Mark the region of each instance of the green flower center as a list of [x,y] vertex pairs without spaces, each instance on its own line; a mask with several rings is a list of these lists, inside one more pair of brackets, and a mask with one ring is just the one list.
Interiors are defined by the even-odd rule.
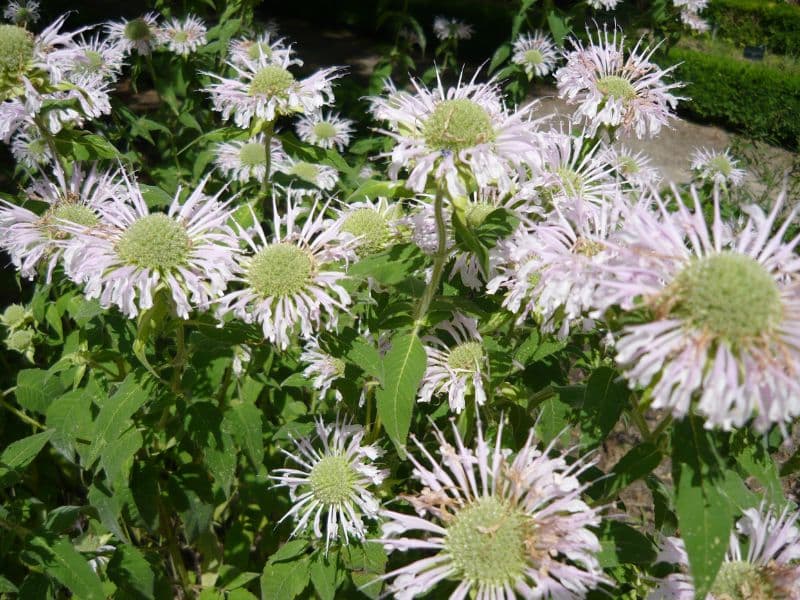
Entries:
[[79,68],[82,71],[86,73],[94,73],[100,70],[104,66],[105,62],[102,54],[94,50],[88,49],[84,51],[83,55],[78,62]]
[[719,337],[735,343],[758,337],[773,330],[780,322],[783,316],[783,306],[779,289],[772,275],[755,260],[742,254],[724,253],[695,260],[678,275],[673,285],[676,292],[672,312],[688,321],[693,327],[710,332]]
[[358,247],[359,253],[366,255],[377,253],[384,249],[390,240],[391,232],[387,220],[376,210],[369,208],[360,208],[349,213],[342,223],[342,231],[360,238]]
[[423,135],[429,148],[456,152],[494,140],[494,132],[489,114],[482,107],[472,100],[463,99],[441,101],[426,121],[423,128]]
[[340,505],[349,500],[353,491],[353,486],[358,476],[348,461],[344,456],[336,455],[329,455],[323,457],[312,469],[310,475],[310,482],[312,493],[316,499],[326,505]]
[[124,32],[125,37],[132,41],[146,41],[151,39],[153,34],[149,25],[143,18],[137,18],[130,21],[125,25]]
[[249,167],[253,167],[266,164],[266,149],[264,145],[259,143],[248,142],[241,147],[239,157],[242,164]]
[[583,191],[585,183],[583,178],[580,174],[568,167],[562,167],[557,169],[556,173],[562,182],[563,188],[567,195],[573,197],[580,196]]
[[10,349],[18,352],[23,353],[31,347],[34,337],[34,333],[28,329],[21,329],[11,333],[6,339],[6,346]]
[[619,170],[623,173],[627,175],[633,175],[639,172],[639,165],[632,157],[628,156],[621,156],[619,159]]
[[13,25],[0,25],[0,79],[17,76],[22,73],[33,56],[34,42],[33,35],[23,28]]
[[590,258],[595,256],[603,250],[603,245],[599,242],[581,237],[579,237],[576,242],[573,248],[574,252]]
[[447,362],[453,370],[472,371],[476,370],[482,362],[484,357],[482,345],[476,341],[469,341],[458,345],[450,351]]
[[718,600],[779,600],[780,596],[776,596],[776,591],[771,584],[768,577],[756,566],[750,563],[742,561],[730,561],[722,564],[710,592],[712,596]]
[[188,41],[189,37],[189,33],[183,30],[175,32],[172,37],[174,42],[180,43],[184,43]]
[[709,168],[713,171],[721,174],[726,177],[729,177],[732,171],[733,166],[728,158],[723,155],[717,155],[709,161]]
[[292,244],[286,243],[277,243],[266,246],[253,256],[247,274],[249,286],[265,298],[291,296],[304,290],[311,280],[315,271],[315,264],[311,255],[302,249]]
[[329,357],[328,362],[333,369],[336,377],[341,377],[344,375],[346,367],[344,360],[334,357]]
[[315,124],[313,128],[313,131],[316,137],[326,140],[335,137],[337,134],[337,130],[335,126],[328,122],[322,121]]
[[529,49],[524,54],[524,59],[527,64],[534,66],[536,66],[544,62],[544,57],[541,51],[537,49]]
[[250,96],[287,97],[290,86],[295,82],[294,76],[287,70],[275,65],[270,65],[260,69],[253,77],[250,85],[249,92]]
[[10,304],[5,310],[0,320],[4,325],[10,329],[15,329],[23,325],[28,318],[28,311],[24,306],[17,304]]
[[94,226],[98,224],[99,220],[95,212],[90,208],[83,204],[68,202],[70,203],[61,203],[53,209],[50,213],[54,219],[67,221],[88,227]]
[[128,264],[151,270],[168,271],[186,263],[191,247],[191,241],[185,228],[182,224],[165,214],[158,213],[146,216],[133,223],[123,235],[117,244],[116,250],[120,258]]
[[263,56],[264,57],[269,58],[272,54],[272,50],[269,44],[262,42],[253,42],[248,48],[247,53],[248,57],[252,60],[257,60]]
[[613,75],[609,75],[601,78],[597,82],[597,88],[603,95],[612,97],[617,100],[621,100],[627,103],[636,97],[636,91],[630,81],[622,77]]
[[496,208],[494,205],[483,202],[476,202],[469,205],[466,212],[466,217],[467,221],[471,226],[476,227],[480,226],[485,220],[487,216],[493,212]]
[[457,512],[447,528],[445,544],[457,573],[456,578],[465,579],[474,584],[493,586],[513,585],[524,574],[526,566],[526,540],[531,532],[531,523],[529,517],[520,511],[507,505],[493,496],[481,498]]
[[60,221],[67,221],[71,223],[88,227],[92,227],[98,224],[99,220],[94,211],[86,205],[72,201],[65,201],[58,204],[46,212],[42,217],[39,222],[51,239],[68,239],[71,235],[62,229]]
[[289,171],[290,174],[299,178],[309,183],[316,185],[317,183],[317,178],[319,174],[319,169],[317,165],[303,161],[299,161],[293,165]]

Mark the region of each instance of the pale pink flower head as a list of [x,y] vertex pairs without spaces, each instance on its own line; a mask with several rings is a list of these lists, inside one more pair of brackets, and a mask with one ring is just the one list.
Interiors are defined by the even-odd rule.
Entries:
[[0,246],[10,254],[12,262],[25,278],[34,279],[40,265],[46,265],[46,282],[50,282],[55,268],[62,258],[67,258],[75,252],[75,247],[71,242],[75,229],[98,227],[104,219],[100,208],[105,203],[115,199],[128,197],[118,171],[100,171],[93,165],[88,168],[75,162],[71,175],[67,176],[57,165],[54,171],[54,180],[43,175],[33,182],[27,192],[28,198],[47,204],[49,208],[39,215],[23,207],[0,200]]
[[[305,344],[299,359],[307,365],[303,371],[303,375],[313,383],[314,388],[318,390],[321,397],[324,397],[334,381],[344,376],[346,366],[344,360],[333,356],[322,348],[317,337],[311,336]],[[342,393],[335,389],[336,400],[342,400]]]
[[332,190],[336,185],[339,178],[337,170],[330,166],[294,158],[284,153],[278,161],[274,164],[275,170],[303,183],[311,185],[322,190]]
[[40,3],[35,0],[10,0],[3,12],[3,17],[16,25],[22,25],[24,26],[36,23],[40,17],[39,11],[40,9]]
[[458,19],[439,16],[434,19],[433,27],[434,32],[438,39],[443,41],[450,40],[466,40],[471,38],[474,30],[472,26]]
[[421,491],[402,497],[415,509],[418,516],[384,509],[380,515],[385,519],[381,542],[388,551],[421,552],[426,556],[386,574],[383,579],[390,580],[388,592],[399,600],[417,598],[434,589],[441,581],[453,581],[455,586],[451,599],[504,600],[558,598],[569,600],[584,598],[589,591],[609,581],[600,567],[597,556],[602,546],[592,529],[600,525],[600,509],[591,507],[580,498],[585,486],[578,477],[594,464],[584,457],[568,462],[566,454],[556,454],[552,444],[543,450],[537,449],[532,430],[523,447],[516,454],[502,447],[502,423],[499,428],[495,444],[490,447],[478,420],[475,448],[466,447],[454,423],[452,429],[455,440],[452,445],[434,424],[433,431],[439,457],[435,457],[415,437],[411,438],[424,458],[420,461],[410,452],[409,459],[414,466],[413,476],[422,486]]
[[[266,176],[266,139],[264,134],[259,134],[246,140],[220,143],[216,148],[215,165],[225,174],[243,183],[251,180],[262,181]],[[286,156],[279,138],[273,137],[270,144],[271,160],[271,165],[275,165],[285,160]]]
[[677,83],[666,83],[664,78],[674,70],[675,66],[662,70],[650,60],[657,47],[643,47],[641,38],[630,52],[625,49],[624,36],[615,29],[612,35],[605,29],[597,32],[597,40],[589,33],[589,43],[586,47],[578,40],[572,40],[574,50],[566,54],[567,64],[559,69],[556,74],[559,96],[576,107],[572,120],[585,123],[590,136],[594,135],[600,127],[619,130],[626,135],[633,133],[639,138],[656,136],[674,117],[672,112],[681,98],[672,94],[672,90],[683,84]]
[[434,396],[447,396],[450,409],[456,413],[462,412],[466,407],[466,396],[472,396],[476,404],[481,405],[485,403],[486,397],[483,378],[488,374],[488,356],[477,328],[476,320],[457,313],[451,321],[444,321],[436,326],[440,333],[423,337],[427,358],[427,364],[419,392],[419,402],[431,402]]
[[365,433],[363,428],[337,416],[336,423],[327,424],[321,418],[317,419],[314,437],[292,438],[295,448],[293,452],[281,450],[293,462],[293,466],[277,469],[270,476],[276,487],[288,487],[293,506],[281,520],[293,518],[298,522],[291,536],[310,528],[316,537],[325,539],[326,554],[332,541],[342,539],[346,546],[351,539],[362,540],[366,537],[365,519],[378,519],[380,504],[373,491],[388,475],[388,471],[378,468],[374,462],[384,454],[378,446],[363,444]]
[[529,78],[546,76],[554,70],[559,54],[551,36],[541,31],[536,31],[531,34],[521,34],[514,42],[513,47],[512,62],[521,66]]
[[452,196],[466,196],[468,187],[484,187],[493,185],[504,191],[510,190],[515,174],[525,175],[527,162],[538,152],[537,134],[530,116],[532,104],[512,113],[503,105],[497,82],[476,83],[474,79],[468,83],[459,82],[455,87],[445,89],[440,79],[432,90],[413,80],[416,93],[392,92],[386,97],[372,98],[372,112],[389,125],[384,132],[395,140],[395,147],[388,155],[391,160],[389,175],[396,179],[403,168],[408,171],[407,187],[417,192],[424,191],[431,178],[437,186],[445,186]]
[[620,0],[587,0],[587,4],[591,7],[597,10],[602,10],[609,11],[615,9]]
[[127,194],[112,199],[101,206],[103,226],[85,230],[73,229],[75,250],[67,264],[67,273],[74,281],[85,284],[85,293],[88,298],[98,298],[102,307],[116,306],[127,316],[131,318],[154,306],[156,295],[162,292],[172,301],[176,315],[186,320],[193,308],[206,309],[222,295],[235,267],[234,257],[238,250],[238,240],[227,223],[232,212],[219,199],[225,188],[212,197],[205,195],[203,189],[208,178],[204,178],[182,204],[179,190],[166,213],[150,211],[137,185],[126,177]]
[[244,66],[253,62],[264,64],[274,63],[286,66],[293,65],[302,66],[303,61],[295,57],[292,48],[284,43],[284,38],[275,39],[275,34],[267,31],[253,38],[239,38],[230,42],[228,56],[231,63],[238,66]]
[[693,213],[675,190],[674,212],[654,193],[655,209],[640,204],[627,215],[616,259],[608,263],[597,301],[607,305],[620,304],[624,309],[645,308],[650,316],[647,323],[627,326],[616,344],[617,359],[631,385],[649,387],[653,407],[668,409],[677,417],[684,417],[693,407],[706,418],[706,427],[739,428],[753,418],[755,427],[762,432],[775,423],[784,424],[800,413],[800,262],[794,252],[800,237],[784,243],[783,238],[794,215],[778,226],[777,221],[785,195],[785,191],[767,216],[758,206],[745,207],[749,218],[737,234],[720,219],[718,193],[714,195],[713,220],[708,227],[697,195],[693,189],[694,209]]
[[205,88],[211,97],[214,110],[220,112],[225,120],[232,119],[238,127],[247,129],[256,118],[272,123],[277,117],[312,112],[333,102],[332,81],[341,75],[337,67],[322,69],[303,79],[299,79],[288,70],[293,61],[285,56],[282,60],[275,59],[269,62],[262,60],[244,60],[239,64],[232,62],[228,63],[236,72],[236,78],[228,78],[212,73],[205,73],[216,82]]
[[327,205],[320,210],[316,201],[309,211],[304,211],[287,199],[285,214],[281,215],[273,201],[272,233],[268,234],[258,222],[250,231],[241,230],[240,234],[250,251],[237,257],[234,280],[239,286],[219,300],[217,312],[220,318],[230,313],[248,323],[259,323],[265,338],[282,349],[288,348],[291,337],[299,327],[302,337],[309,337],[320,330],[335,328],[340,310],[346,312],[352,299],[341,283],[346,276],[344,269],[355,257],[353,236],[344,236],[334,222],[323,218]]
[[108,40],[114,44],[127,56],[135,50],[139,55],[149,55],[159,42],[158,35],[158,14],[151,12],[131,20],[123,19],[119,21],[106,22],[105,28]]
[[738,168],[738,163],[727,148],[721,152],[707,148],[698,148],[691,154],[691,168],[700,180],[712,182],[716,186],[738,186],[742,184],[747,173],[744,169]]
[[611,166],[618,181],[636,189],[645,190],[657,185],[662,179],[658,169],[650,164],[650,159],[643,151],[635,152],[625,146],[608,146],[600,153],[599,158]]
[[325,115],[321,110],[317,112],[305,115],[299,119],[296,127],[298,135],[304,142],[323,148],[329,149],[336,148],[341,152],[349,144],[353,131],[353,121],[343,118],[337,114],[329,112]]
[[540,166],[534,169],[534,175],[530,183],[537,189],[540,203],[549,210],[565,202],[571,205],[576,202],[592,204],[599,206],[612,200],[618,194],[618,186],[613,176],[613,168],[601,158],[603,148],[584,131],[577,135],[551,130],[541,136],[542,143],[539,155]]
[[187,56],[197,51],[206,44],[206,37],[207,27],[202,20],[191,14],[183,19],[171,18],[155,30],[158,41],[170,51],[183,56]]
[[355,248],[358,255],[364,257],[382,252],[399,239],[399,228],[403,215],[403,211],[400,203],[391,201],[383,196],[374,199],[364,198],[362,201],[350,204],[343,204],[338,210],[338,225],[343,233],[351,235],[355,238]]
[[[800,600],[800,519],[800,512],[791,512],[787,507],[778,513],[763,503],[758,509],[752,508],[746,509],[731,535],[726,555],[708,594],[705,600]],[[680,570],[657,580],[655,589],[648,595],[647,600],[695,600],[695,590],[692,578],[689,572],[689,561],[683,540],[674,536],[663,539],[657,562],[674,563]]]

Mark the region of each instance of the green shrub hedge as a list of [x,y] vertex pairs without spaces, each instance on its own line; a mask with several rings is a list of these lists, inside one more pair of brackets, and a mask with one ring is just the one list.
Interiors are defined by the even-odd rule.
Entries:
[[682,93],[692,100],[681,104],[681,110],[700,120],[716,123],[795,150],[800,146],[800,70],[783,70],[766,65],[674,47],[669,51],[668,60],[672,63],[681,63],[675,74],[676,78],[687,83]]
[[768,0],[713,0],[704,14],[717,26],[717,35],[722,38],[739,46],[754,45],[766,45],[771,52],[778,54],[800,55],[800,6]]

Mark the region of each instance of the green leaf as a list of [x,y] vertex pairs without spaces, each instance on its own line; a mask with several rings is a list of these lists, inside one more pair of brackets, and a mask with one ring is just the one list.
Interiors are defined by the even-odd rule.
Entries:
[[544,444],[548,444],[558,436],[563,434],[566,427],[570,424],[569,417],[571,410],[560,398],[554,397],[545,401],[540,405],[539,414],[536,424],[536,431],[539,438]]
[[554,338],[544,337],[538,330],[534,330],[531,334],[518,348],[515,354],[515,360],[524,365],[531,364],[535,362],[540,361],[560,350],[566,346],[566,341],[558,340]]
[[488,74],[492,74],[501,64],[507,60],[511,53],[511,48],[510,44],[506,43],[499,46],[494,53],[488,69]]
[[386,552],[381,544],[367,541],[359,545],[353,544],[343,547],[341,553],[342,559],[346,567],[350,572],[353,582],[362,593],[375,600],[379,598],[383,583],[379,577],[385,573],[385,569],[388,558]]
[[15,390],[16,399],[22,407],[28,410],[44,414],[53,399],[63,393],[63,387],[59,379],[47,371],[40,369],[27,369],[19,371],[17,378],[17,386]]
[[384,357],[384,379],[383,386],[377,390],[376,396],[378,413],[382,420],[385,430],[400,452],[404,452],[405,442],[410,426],[417,390],[425,370],[427,358],[423,345],[415,333],[400,333],[392,338],[391,347]]
[[292,600],[300,594],[308,584],[310,579],[310,561],[307,555],[292,561],[276,563],[268,562],[264,568],[260,581],[262,600]]
[[101,453],[100,462],[110,483],[115,487],[126,487],[127,485],[134,457],[143,444],[142,434],[136,428],[131,428],[109,443]]
[[334,600],[335,596],[336,590],[343,580],[344,573],[338,569],[338,554],[332,552],[326,558],[322,552],[317,552],[312,559],[310,567],[310,577],[316,591],[322,600]]
[[662,451],[654,444],[647,441],[631,448],[614,466],[611,473],[612,477],[601,482],[602,492],[599,496],[606,498],[612,497],[635,481],[645,477],[659,466],[663,458]]
[[600,443],[614,427],[627,403],[629,392],[626,382],[620,378],[616,371],[608,367],[600,367],[592,372],[585,389],[582,411],[583,420],[582,425],[582,434],[584,439],[595,445]]
[[156,578],[151,566],[140,551],[135,547],[127,544],[123,544],[118,546],[109,563],[107,569],[108,577],[118,586],[114,597],[123,600],[154,600],[155,594]]
[[776,464],[763,444],[763,439],[753,439],[754,436],[747,435],[743,448],[735,455],[737,463],[741,466],[748,475],[756,478],[763,488],[769,502],[772,506],[777,506],[786,502],[783,491],[783,487],[778,469]]
[[4,480],[6,475],[11,471],[24,469],[27,465],[31,463],[47,443],[55,431],[51,429],[44,432],[32,435],[14,442],[7,446],[0,455],[0,483]]
[[263,464],[264,454],[262,427],[262,412],[254,403],[239,402],[233,404],[226,412],[224,418],[227,428],[237,443],[247,454],[254,466],[258,468]]
[[4,576],[0,575],[0,593],[10,593],[14,594],[18,593],[19,589],[10,581]]
[[94,438],[89,452],[88,463],[94,462],[107,447],[121,437],[124,432],[132,426],[131,417],[149,400],[149,392],[137,380],[135,374],[130,374],[119,386],[115,393],[99,400],[100,409],[94,424]]
[[168,207],[171,203],[173,199],[172,196],[160,188],[156,186],[141,184],[139,185],[142,195],[142,197],[149,208],[161,208]]
[[602,549],[598,556],[601,566],[607,568],[623,564],[648,565],[656,559],[656,550],[651,540],[647,537],[629,525],[618,521],[604,520],[599,533]]
[[713,440],[696,417],[688,417],[675,425],[673,431],[673,475],[675,482],[676,500],[675,506],[682,537],[685,543],[697,597],[703,599],[713,584],[727,548],[733,520],[733,512],[729,499],[720,488],[725,475],[714,452]]
[[383,380],[383,365],[381,357],[378,351],[375,347],[360,339],[356,339],[352,343],[350,348],[346,355],[347,359],[359,367],[367,374],[381,381]]
[[30,539],[24,553],[26,561],[37,564],[44,568],[45,573],[69,589],[75,597],[84,600],[102,600],[106,598],[101,581],[90,567],[85,557],[76,550],[68,538],[62,537],[51,543],[43,537],[38,536]]

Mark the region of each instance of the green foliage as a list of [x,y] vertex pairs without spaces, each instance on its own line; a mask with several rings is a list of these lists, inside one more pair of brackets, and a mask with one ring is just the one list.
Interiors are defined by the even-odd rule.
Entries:
[[681,104],[681,108],[695,118],[705,121],[713,122],[792,148],[800,146],[800,121],[795,117],[800,111],[800,72],[781,70],[762,64],[675,47],[669,51],[668,61],[679,65],[675,73],[676,79],[687,82],[681,93],[692,100]]
[[769,51],[777,54],[800,55],[800,6],[788,2],[769,0],[712,0],[705,14],[715,26],[717,36],[738,46],[766,46]]

